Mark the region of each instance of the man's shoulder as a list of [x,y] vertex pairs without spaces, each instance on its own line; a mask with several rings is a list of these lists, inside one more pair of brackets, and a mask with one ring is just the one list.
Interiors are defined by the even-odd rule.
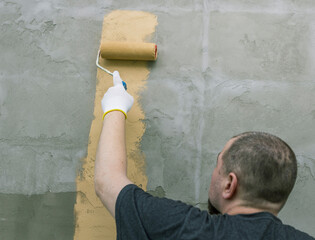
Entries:
[[283,223],[279,218],[268,212],[258,212],[260,213],[246,214],[241,214],[227,217],[227,221],[231,223],[232,220],[236,225],[235,227],[236,231],[242,232],[245,227],[248,235],[250,234],[254,237],[256,234],[263,233],[263,239],[300,239],[313,240],[315,239],[308,234],[297,229],[292,226]]
[[283,224],[283,228],[284,227],[289,238],[287,239],[299,239],[314,240],[315,238],[304,232],[298,229],[297,229],[290,225]]

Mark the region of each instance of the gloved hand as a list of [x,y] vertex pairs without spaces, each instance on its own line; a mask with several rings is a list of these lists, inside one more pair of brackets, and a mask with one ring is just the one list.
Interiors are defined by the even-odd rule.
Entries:
[[114,71],[113,74],[113,82],[114,86],[109,88],[107,92],[105,93],[103,98],[101,102],[103,111],[104,113],[103,118],[104,120],[105,115],[110,112],[113,111],[121,111],[125,116],[127,119],[127,113],[131,108],[133,104],[134,100],[134,99],[124,88],[118,71]]

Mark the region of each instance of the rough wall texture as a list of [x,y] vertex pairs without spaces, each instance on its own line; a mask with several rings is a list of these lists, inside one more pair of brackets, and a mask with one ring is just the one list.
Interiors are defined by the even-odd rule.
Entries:
[[148,188],[152,193],[182,200],[202,207],[206,202],[210,177],[217,154],[230,137],[243,131],[260,130],[276,134],[288,142],[297,153],[299,164],[299,172],[296,186],[280,216],[282,220],[315,236],[313,227],[315,191],[315,102],[314,98],[315,58],[315,4],[313,0],[269,0],[258,3],[252,0],[138,1],[92,1],[70,1],[0,0],[0,192],[0,203],[9,207],[0,211],[0,239],[72,239],[74,225],[75,179],[87,149],[89,132],[92,119],[96,79],[95,59],[101,35],[103,16],[115,9],[141,10],[151,12],[158,16],[158,23],[155,39],[159,47],[158,62],[150,64],[151,72],[146,88],[141,94],[141,101],[145,114],[146,131],[142,139],[141,148],[145,155],[147,164]]

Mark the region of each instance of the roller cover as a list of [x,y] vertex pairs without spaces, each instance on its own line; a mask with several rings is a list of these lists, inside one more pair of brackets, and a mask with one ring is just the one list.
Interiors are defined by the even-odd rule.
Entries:
[[155,61],[157,57],[157,45],[153,43],[131,42],[112,42],[106,41],[101,44],[101,49],[100,47],[102,59],[103,58],[107,59],[126,60],[134,60]]

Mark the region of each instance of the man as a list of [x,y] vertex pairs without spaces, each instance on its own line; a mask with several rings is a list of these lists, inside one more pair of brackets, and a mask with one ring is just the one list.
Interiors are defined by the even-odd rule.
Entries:
[[104,114],[104,122],[95,163],[95,189],[98,196],[111,214],[116,219],[117,233],[117,239],[315,239],[310,236],[287,225],[282,224],[277,215],[285,203],[294,185],[297,174],[297,166],[295,154],[287,144],[277,137],[266,133],[250,132],[238,135],[229,140],[217,158],[217,164],[212,175],[209,193],[209,213],[181,202],[163,198],[157,198],[152,196],[136,186],[127,178],[126,169],[125,118],[133,103],[133,98],[125,91],[118,72],[113,72],[114,87],[110,88],[104,96],[102,103]]

